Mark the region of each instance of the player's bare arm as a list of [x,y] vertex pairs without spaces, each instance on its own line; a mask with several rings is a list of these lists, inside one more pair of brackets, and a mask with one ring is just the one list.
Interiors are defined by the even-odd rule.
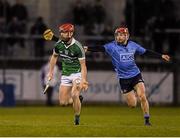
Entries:
[[48,75],[48,80],[51,80],[53,75],[53,71],[58,58],[58,56],[54,51],[52,57],[51,55],[50,63],[50,67]]
[[87,70],[86,63],[85,59],[81,59],[83,60],[79,60],[81,67],[81,76],[82,74],[81,86],[82,90],[85,90],[85,92],[88,88],[87,75]]

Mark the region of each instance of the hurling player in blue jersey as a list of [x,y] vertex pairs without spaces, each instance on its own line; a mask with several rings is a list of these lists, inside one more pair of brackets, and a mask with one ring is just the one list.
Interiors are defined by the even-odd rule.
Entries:
[[[128,106],[132,107],[136,107],[137,101],[136,94],[138,98],[139,98],[145,121],[145,125],[151,125],[149,118],[150,118],[149,109],[149,104],[147,98],[146,98],[144,81],[141,75],[141,73],[135,62],[135,57],[134,57],[136,54],[141,55],[153,56],[155,57],[164,59],[165,61],[169,61],[170,59],[171,58],[167,55],[163,55],[150,50],[144,48],[138,44],[133,41],[129,40],[129,33],[128,28],[124,27],[120,27],[115,30],[114,37],[115,35],[115,40],[111,42],[106,44],[102,47],[98,47],[96,50],[102,51],[104,51],[111,57],[112,63],[119,79],[119,81],[123,95],[124,95]],[[87,48],[91,51],[95,50],[94,48]]]
[[[115,40],[102,46],[100,46],[86,47],[88,51],[97,52],[105,52],[111,57],[112,63],[117,74],[121,88],[123,94],[129,107],[136,107],[137,102],[137,98],[139,98],[144,117],[145,123],[147,126],[151,125],[149,118],[150,118],[149,108],[149,104],[147,98],[146,98],[144,81],[141,75],[141,73],[135,62],[135,56],[136,54],[141,55],[153,56],[155,57],[164,59],[165,61],[169,61],[170,59],[169,55],[164,55],[144,48],[138,44],[133,41],[129,40],[129,33],[128,28],[124,27],[120,27],[115,30],[114,37],[115,35]],[[52,40],[57,41],[56,37],[54,36],[50,36],[51,39],[46,39],[48,40]]]
[[[141,55],[147,55],[156,57],[164,59],[165,61],[169,61],[170,57],[167,55],[163,55],[150,50],[146,49],[142,47],[138,44],[133,41],[129,40],[129,33],[128,28],[124,27],[120,27],[115,30],[114,37],[115,35],[115,40],[111,42],[106,44],[102,47],[97,47],[96,50],[100,51],[104,51],[111,57],[112,63],[119,79],[119,81],[123,95],[124,95],[128,106],[132,107],[136,107],[137,101],[136,94],[138,98],[139,98],[144,116],[145,121],[145,125],[151,125],[149,118],[150,118],[149,109],[149,104],[147,98],[146,98],[144,81],[141,75],[141,73],[135,62],[135,57],[134,57],[136,54]],[[95,51],[94,47],[88,47],[89,51]]]

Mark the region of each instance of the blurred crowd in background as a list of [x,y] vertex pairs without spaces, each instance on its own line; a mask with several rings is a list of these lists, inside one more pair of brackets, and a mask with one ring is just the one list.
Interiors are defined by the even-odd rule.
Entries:
[[[69,22],[75,25],[75,38],[86,46],[101,46],[106,43],[114,40],[114,32],[117,27],[121,26],[126,26],[129,28],[130,38],[136,41],[144,47],[155,51],[161,53],[169,54],[171,57],[171,62],[167,63],[160,59],[151,57],[141,56],[137,56],[136,59],[138,65],[142,70],[150,75],[148,76],[150,84],[155,80],[158,82],[154,90],[154,83],[149,91],[156,94],[156,88],[157,90],[164,80],[168,81],[162,86],[162,91],[165,95],[170,93],[169,99],[173,99],[174,104],[178,103],[180,96],[179,94],[180,88],[179,84],[180,80],[180,56],[179,52],[180,36],[180,0],[112,0],[114,1],[106,0],[0,0],[0,62],[1,80],[3,88],[13,80],[17,89],[16,90],[16,96],[20,99],[28,97],[30,92],[35,97],[41,99],[42,95],[37,96],[37,91],[41,91],[39,84],[40,80],[38,77],[37,72],[44,67],[49,59],[49,56],[52,54],[54,42],[45,41],[42,36],[43,32],[48,28],[52,29],[56,36],[59,34],[58,27],[61,24]],[[93,73],[97,78],[92,77],[92,82],[95,83],[93,88],[99,94],[100,89],[102,86],[102,93],[105,88],[104,82],[108,83],[108,88],[113,88],[111,93],[115,94],[114,85],[109,84],[109,82],[115,83],[110,78],[114,78],[111,73],[106,75],[107,72],[99,73],[98,70],[102,71],[112,71],[112,66],[111,59],[105,54],[101,52],[87,52],[86,56],[88,71],[96,70]],[[52,93],[50,92],[47,98],[46,105],[54,105],[51,101]],[[98,82],[98,75],[103,78],[108,77],[102,84]],[[42,86],[44,87],[43,80],[45,77],[45,73],[41,77]],[[61,71],[61,64],[60,62],[56,63]],[[167,73],[161,80],[161,76],[163,73]],[[92,92],[91,98],[97,97]],[[8,75],[14,76],[12,80]],[[29,85],[33,87],[29,90]],[[96,90],[96,83],[98,84]],[[159,74],[153,74],[159,72]]]
[[[177,0],[157,0],[153,1],[149,0],[125,0],[125,3],[123,11],[124,19],[122,19],[119,25],[125,25],[129,28],[132,39],[139,41],[143,46],[161,53],[167,53],[173,56],[177,56],[178,51],[180,27],[179,21],[179,17],[177,8],[180,7],[180,2]],[[41,15],[31,15],[27,3],[26,6],[23,0],[15,0],[13,4],[10,4],[8,0],[0,0],[0,57],[6,56],[7,57],[17,57],[20,55],[27,54],[29,58],[43,58],[50,53],[46,49],[46,42],[42,38],[42,34],[49,26]],[[66,16],[64,21],[69,21],[76,25],[76,34],[80,40],[86,45],[101,45],[109,41],[113,40],[113,36],[114,30],[117,26],[113,26],[113,21],[111,20],[113,16],[108,13],[111,9],[107,8],[103,4],[103,0],[97,0],[86,2],[79,0],[74,1],[69,10],[71,16]],[[52,28],[55,30],[56,28]]]

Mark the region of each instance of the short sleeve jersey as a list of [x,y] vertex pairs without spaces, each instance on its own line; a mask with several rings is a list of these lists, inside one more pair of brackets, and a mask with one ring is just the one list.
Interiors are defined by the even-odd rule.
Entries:
[[125,46],[121,44],[119,44],[115,41],[113,41],[104,45],[104,47],[107,54],[110,55],[112,62],[113,65],[116,72],[118,76],[118,78],[121,78],[126,79],[131,78],[135,76],[140,73],[140,71],[135,62],[135,54],[141,55],[145,53],[146,51],[147,50],[138,44],[132,41],[128,41],[127,45]]
[[85,54],[84,50],[82,46],[78,41],[73,38],[71,44],[67,45],[62,41],[60,39],[55,45],[55,46],[54,50],[55,54],[60,55],[60,56],[62,60],[62,75],[64,75],[68,76],[73,73],[77,73],[81,71],[81,68],[79,60],[85,59]]

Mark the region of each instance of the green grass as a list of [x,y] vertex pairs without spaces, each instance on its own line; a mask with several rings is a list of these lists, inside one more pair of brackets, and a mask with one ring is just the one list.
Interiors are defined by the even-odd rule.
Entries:
[[175,108],[171,107],[151,107],[151,118],[152,126],[148,127],[144,125],[141,109],[139,108],[131,109],[127,107],[113,106],[84,106],[82,110],[81,119],[81,123],[78,127],[73,124],[74,115],[73,117],[73,111],[71,107],[54,107],[50,108],[44,107],[26,107],[4,108],[0,108],[0,136],[10,136],[8,137],[17,136],[19,137],[24,136],[43,136],[41,137],[62,136],[64,137],[69,136],[87,136],[105,137],[112,136],[147,136],[152,137],[154,136],[158,137],[160,136],[164,137],[171,136],[180,136],[180,108],[178,107]]

